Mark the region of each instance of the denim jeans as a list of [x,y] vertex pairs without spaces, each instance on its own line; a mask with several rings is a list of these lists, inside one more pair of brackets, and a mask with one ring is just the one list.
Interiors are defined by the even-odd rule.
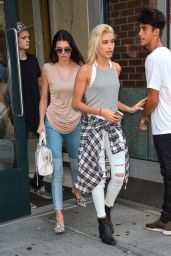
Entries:
[[171,134],[163,134],[161,135],[155,135],[153,136],[154,142],[155,147],[157,152],[160,165],[161,175],[163,176],[164,188],[164,201],[162,207],[161,218],[160,216],[161,221],[165,223],[169,221],[171,221]]
[[57,210],[63,209],[63,195],[62,190],[63,168],[62,147],[62,143],[64,139],[69,157],[73,184],[75,183],[77,175],[78,169],[78,152],[80,140],[80,122],[77,126],[72,132],[65,134],[63,134],[57,131],[51,127],[46,117],[45,121],[45,125],[47,137],[47,146],[51,149],[53,158],[54,170],[51,179],[52,196],[53,198],[54,209]]

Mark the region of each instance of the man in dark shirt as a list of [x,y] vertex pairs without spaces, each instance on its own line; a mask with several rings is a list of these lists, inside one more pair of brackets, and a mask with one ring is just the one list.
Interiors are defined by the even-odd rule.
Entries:
[[[39,112],[40,90],[40,79],[41,73],[37,58],[33,55],[26,52],[29,48],[30,39],[29,38],[29,30],[32,26],[26,26],[21,22],[17,22],[18,40],[19,51],[20,65],[21,72],[22,88],[23,97],[24,111],[25,123],[27,139],[30,131],[38,138],[37,130],[39,122]],[[33,178],[30,183],[30,191],[35,193],[43,197],[47,198],[51,198],[51,195],[45,190],[45,186],[43,186],[43,176],[38,175],[38,185],[37,182],[37,177],[36,172]]]

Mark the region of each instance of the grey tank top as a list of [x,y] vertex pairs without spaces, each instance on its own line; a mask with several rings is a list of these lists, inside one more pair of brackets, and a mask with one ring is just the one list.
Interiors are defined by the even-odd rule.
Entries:
[[110,109],[113,111],[117,111],[118,107],[118,96],[120,85],[117,72],[114,68],[112,63],[110,63],[110,68],[106,70],[103,70],[99,68],[96,64],[93,64],[92,71],[92,76],[89,87],[87,88],[85,92],[85,96],[86,104],[93,107],[100,108],[105,108]]

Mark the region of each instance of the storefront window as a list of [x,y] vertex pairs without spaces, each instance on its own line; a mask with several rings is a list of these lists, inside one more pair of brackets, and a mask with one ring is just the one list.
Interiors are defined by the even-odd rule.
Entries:
[[8,72],[7,53],[6,44],[5,29],[4,8],[3,1],[0,1],[0,171],[8,169],[13,167],[14,165],[14,133],[13,120],[11,104],[11,100],[10,85],[8,77],[9,77]]

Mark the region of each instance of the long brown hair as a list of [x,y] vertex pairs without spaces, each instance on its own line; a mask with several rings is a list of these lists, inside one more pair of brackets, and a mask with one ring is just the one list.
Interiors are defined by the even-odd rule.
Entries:
[[69,44],[72,50],[71,55],[71,59],[78,64],[81,65],[85,63],[84,59],[81,54],[77,47],[75,42],[72,36],[68,31],[64,30],[59,30],[54,36],[51,47],[50,54],[50,60],[54,63],[58,62],[58,56],[56,52],[55,53],[56,43],[59,41],[67,41]]

